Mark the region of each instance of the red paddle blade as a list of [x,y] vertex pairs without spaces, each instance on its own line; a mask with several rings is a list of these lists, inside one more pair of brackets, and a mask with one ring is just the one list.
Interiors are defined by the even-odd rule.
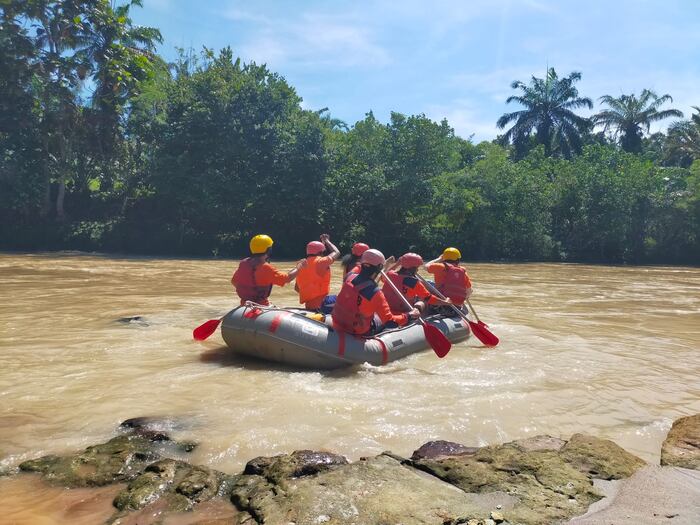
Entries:
[[469,324],[473,334],[485,345],[491,347],[497,346],[499,343],[499,338],[491,332],[483,322],[476,323],[469,320]]
[[195,340],[202,341],[206,339],[214,333],[218,327],[222,319],[217,319],[215,320],[209,320],[204,323],[193,330],[193,336]]
[[423,325],[425,337],[436,354],[439,358],[443,358],[450,350],[452,345],[448,338],[436,327],[428,324]]

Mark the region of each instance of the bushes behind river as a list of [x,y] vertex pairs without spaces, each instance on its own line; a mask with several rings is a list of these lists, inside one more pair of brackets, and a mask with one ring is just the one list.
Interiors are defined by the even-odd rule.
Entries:
[[100,107],[89,104],[70,106],[70,117],[49,120],[57,96],[42,92],[37,81],[17,75],[15,82],[22,88],[7,92],[0,146],[0,249],[70,249],[207,256],[244,255],[250,235],[264,231],[276,239],[276,255],[301,257],[305,243],[326,231],[344,247],[359,239],[398,255],[410,247],[432,257],[448,244],[458,246],[469,260],[531,260],[700,264],[700,162],[670,162],[656,141],[646,140],[643,153],[627,153],[601,135],[587,135],[582,153],[572,158],[546,157],[542,146],[532,146],[525,155],[488,141],[476,144],[455,135],[447,120],[437,123],[421,115],[392,114],[389,123],[379,122],[371,112],[349,128],[325,111],[303,110],[300,97],[284,78],[259,65],[242,63],[227,49],[216,55],[207,50],[199,57],[184,54],[170,67],[156,59],[151,72],[120,106],[118,123],[107,123]]

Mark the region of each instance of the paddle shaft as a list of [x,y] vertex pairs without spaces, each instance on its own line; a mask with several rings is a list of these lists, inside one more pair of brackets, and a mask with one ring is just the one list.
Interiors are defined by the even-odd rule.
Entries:
[[[409,308],[409,311],[413,310],[414,308],[408,301],[405,296],[401,293],[393,282],[386,274],[382,269],[381,274],[384,278],[385,282],[387,282],[394,291],[401,299],[405,306]],[[425,326],[425,321],[421,317],[417,317],[418,321]]]
[[[446,297],[434,286],[417,273],[416,272],[416,277],[425,285],[430,289],[432,293],[442,300],[446,300]],[[454,311],[458,313],[464,320],[469,321],[469,320],[462,310],[455,305],[450,302],[450,305]]]
[[466,302],[474,315],[478,323],[482,323],[481,322],[474,308],[471,304],[468,298],[467,297]]

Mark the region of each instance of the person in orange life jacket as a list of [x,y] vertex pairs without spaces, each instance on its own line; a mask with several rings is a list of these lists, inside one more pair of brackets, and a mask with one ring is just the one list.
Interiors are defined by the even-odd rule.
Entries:
[[[437,305],[450,304],[451,300],[444,301],[436,296],[431,294],[425,286],[416,276],[418,269],[423,263],[422,257],[418,254],[409,252],[401,256],[396,263],[386,274],[396,287],[413,306],[422,312],[425,308],[426,304]],[[385,282],[382,290],[393,313],[398,313],[405,312],[406,308],[405,304],[390,285]],[[401,267],[398,271],[394,271],[397,267]]]
[[452,303],[461,307],[467,299],[471,296],[472,290],[472,283],[465,269],[460,266],[461,254],[457,248],[450,247],[445,249],[440,257],[425,264],[425,268],[430,274],[434,275],[436,288],[446,297],[452,300]]
[[359,273],[360,269],[360,259],[363,253],[369,249],[370,249],[368,245],[361,242],[356,242],[351,249],[351,253],[343,257],[342,262],[345,278],[350,272]]
[[[309,310],[320,310],[329,293],[331,275],[330,266],[340,257],[340,251],[330,240],[329,234],[320,235],[320,241],[312,241],[307,244],[306,251],[307,256],[301,266],[297,275],[295,288],[299,294],[299,301]],[[323,253],[328,250],[329,254],[324,257]]]
[[[359,273],[348,273],[337,299],[333,312],[333,326],[335,330],[357,335],[367,336],[379,332],[383,327],[400,326],[407,324],[410,319],[417,319],[421,313],[415,308],[407,313],[393,314],[384,295],[377,285],[374,279],[382,270],[386,259],[380,251],[373,249],[368,249],[362,255],[360,261],[361,266]],[[379,323],[373,318],[377,315]]]
[[269,298],[273,285],[283,286],[295,278],[299,269],[299,265],[288,272],[282,272],[268,262],[273,241],[268,235],[257,235],[251,239],[249,244],[251,256],[241,261],[231,279],[233,285],[242,305],[249,301],[262,305],[269,305]]

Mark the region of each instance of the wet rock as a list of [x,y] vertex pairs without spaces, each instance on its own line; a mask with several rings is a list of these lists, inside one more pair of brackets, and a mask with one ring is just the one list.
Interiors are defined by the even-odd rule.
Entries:
[[482,494],[501,491],[518,499],[513,508],[503,510],[503,516],[508,522],[530,524],[551,523],[583,513],[589,505],[602,497],[594,487],[590,477],[571,466],[556,450],[524,450],[515,443],[480,448],[475,454],[413,461],[414,465],[467,492]]
[[115,322],[128,325],[149,326],[149,324],[145,318],[141,316],[131,316],[129,317],[123,317],[115,320]]
[[119,426],[119,430],[124,431],[136,431],[140,430],[147,431],[154,431],[166,433],[170,432],[174,430],[182,430],[185,426],[184,421],[169,417],[145,416],[126,419]]
[[561,449],[561,456],[576,469],[593,477],[607,480],[627,478],[646,464],[643,460],[626,451],[612,441],[583,434],[575,434]]
[[115,524],[134,511],[150,508],[157,508],[159,513],[173,513],[190,511],[200,503],[209,501],[221,495],[220,489],[227,476],[220,472],[200,466],[193,466],[185,462],[169,459],[164,459],[148,466],[143,473],[130,482],[114,499],[114,505],[119,511],[112,520]]
[[132,481],[115,499],[114,504],[119,510],[136,510],[142,508],[167,493],[174,504],[176,508],[169,508],[170,511],[183,510],[188,510],[198,503],[209,500],[216,496],[224,475],[205,467],[197,466],[193,467],[187,463],[170,459],[165,459],[152,464],[147,467],[145,472]]
[[197,442],[191,440],[177,441],[172,441],[169,432],[174,430],[178,430],[184,428],[183,422],[172,418],[146,416],[128,419],[119,424],[118,431],[127,432],[131,435],[138,435],[155,442],[168,442],[171,446],[171,452],[183,452],[187,453],[191,452],[198,446]]
[[457,443],[441,440],[437,440],[435,441],[431,441],[424,444],[412,453],[411,459],[414,460],[429,458],[435,458],[441,456],[452,456],[469,454],[473,454],[479,449],[475,447],[470,447]]
[[687,468],[690,469],[700,470],[700,414],[681,418],[674,422],[662,446],[661,453],[661,465],[667,465]]
[[69,487],[101,486],[122,481],[128,481],[138,476],[148,464],[159,459],[161,455],[155,450],[153,441],[138,435],[124,435],[113,438],[106,443],[89,447],[83,451],[69,456],[47,456],[21,463],[19,468],[24,471],[41,473],[49,481],[59,483]]
[[190,441],[186,440],[184,441],[178,441],[176,444],[177,449],[183,452],[189,453],[193,451],[198,445],[198,443],[194,441]]
[[516,446],[523,451],[527,452],[543,450],[559,451],[566,443],[566,441],[561,439],[546,435],[539,435],[529,438],[522,439],[512,442],[514,446]]
[[488,512],[471,503],[463,492],[435,478],[417,471],[386,455],[379,456],[350,464],[340,464],[333,468],[322,470],[315,474],[286,479],[283,487],[260,475],[242,475],[238,477],[232,492],[232,501],[240,510],[248,512],[260,523],[271,525],[330,523],[337,525],[367,523],[401,523],[405,525],[445,523],[465,523],[472,518],[486,519]]
[[343,456],[334,453],[305,450],[300,450],[287,455],[281,455],[267,458],[259,457],[249,461],[244,470],[244,474],[251,474],[260,475],[274,482],[279,482],[287,478],[307,476],[342,465],[348,464],[347,459]]

